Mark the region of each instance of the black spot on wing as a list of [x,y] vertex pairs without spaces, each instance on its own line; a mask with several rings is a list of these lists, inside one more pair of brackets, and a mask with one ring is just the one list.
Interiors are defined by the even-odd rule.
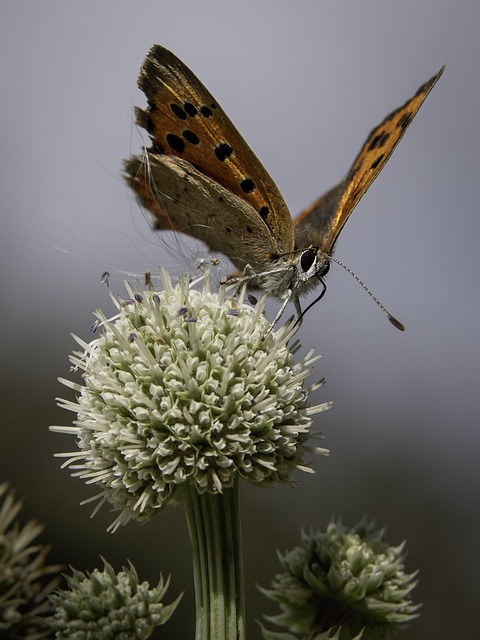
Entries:
[[196,116],[198,112],[196,107],[191,103],[189,102],[185,102],[183,106],[184,109],[187,114],[191,117],[192,117]]
[[178,105],[175,103],[171,103],[169,106],[174,115],[181,120],[186,120],[187,116],[186,112]]
[[200,107],[200,113],[206,118],[208,118],[212,116],[212,112],[210,108],[204,105]]
[[232,147],[228,143],[222,142],[214,148],[214,152],[217,158],[222,162],[228,159],[232,155],[233,151]]
[[190,143],[194,145],[196,145],[200,143],[200,139],[198,137],[195,133],[189,130],[184,130],[182,133],[183,137]]
[[372,163],[370,166],[370,169],[374,169],[378,167],[384,157],[384,154],[382,154],[376,158]]
[[368,151],[371,151],[375,149],[379,149],[383,147],[388,140],[390,136],[389,132],[382,131],[377,134],[373,139],[368,147]]
[[171,148],[173,150],[178,153],[182,153],[184,151],[185,147],[185,142],[178,136],[174,134],[169,133],[166,137],[167,142]]
[[254,182],[251,178],[244,178],[239,184],[239,185],[243,192],[247,194],[253,192],[256,187],[255,183]]
[[396,126],[402,129],[406,129],[410,123],[413,118],[415,114],[411,112],[405,112],[399,119],[397,123],[396,122]]

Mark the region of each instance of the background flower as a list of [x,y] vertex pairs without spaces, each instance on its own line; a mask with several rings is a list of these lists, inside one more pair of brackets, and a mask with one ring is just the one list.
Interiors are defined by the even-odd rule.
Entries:
[[45,566],[45,560],[49,549],[39,544],[31,544],[44,528],[33,520],[22,526],[18,523],[17,517],[22,507],[22,503],[14,498],[14,494],[7,483],[1,483],[0,489],[0,637],[5,640],[38,640],[48,637],[51,631],[44,617],[53,610],[47,596],[58,583],[58,579],[50,577],[60,570],[60,566]]
[[72,576],[67,576],[68,589],[57,591],[51,598],[56,607],[56,612],[49,621],[56,632],[56,640],[91,640],[145,640],[150,637],[156,627],[167,622],[177,606],[181,596],[170,605],[164,605],[162,601],[169,586],[169,580],[164,581],[162,575],[156,587],[150,587],[147,582],[140,583],[136,571],[132,565],[116,574],[107,561],[103,559],[104,565],[103,571],[96,569],[90,573],[73,570]]
[[373,524],[363,521],[350,529],[337,522],[331,522],[325,532],[303,533],[301,546],[278,556],[285,571],[276,575],[273,581],[271,590],[261,590],[269,597],[280,604],[282,613],[268,618],[272,621],[289,628],[291,632],[312,635],[340,627],[339,640],[350,640],[363,630],[362,640],[371,640],[391,637],[402,625],[417,617],[419,606],[412,603],[411,592],[416,585],[415,574],[406,574],[404,567],[403,544],[395,547],[389,546],[384,540],[384,530],[376,531]]

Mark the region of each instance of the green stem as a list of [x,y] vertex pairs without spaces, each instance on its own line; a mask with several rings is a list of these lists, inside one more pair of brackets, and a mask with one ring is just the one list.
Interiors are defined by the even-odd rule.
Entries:
[[233,488],[224,490],[222,494],[214,495],[206,493],[199,494],[195,487],[189,486],[185,493],[185,505],[192,549],[196,604],[196,640],[245,640],[245,627],[243,565],[241,544],[238,487],[236,484]]

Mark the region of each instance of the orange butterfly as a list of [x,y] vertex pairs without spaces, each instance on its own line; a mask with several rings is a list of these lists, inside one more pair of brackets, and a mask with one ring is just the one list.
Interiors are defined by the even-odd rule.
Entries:
[[[210,249],[226,255],[253,285],[284,301],[274,323],[280,317],[289,301],[293,301],[300,320],[303,315],[298,297],[319,284],[323,286],[319,299],[327,289],[323,280],[328,270],[337,238],[352,211],[387,161],[428,94],[443,72],[444,67],[417,91],[411,99],[390,114],[371,132],[346,177],[293,220],[275,183],[218,103],[191,70],[171,52],[159,45],[153,45],[141,68],[138,83],[148,100],[147,110],[136,109],[137,123],[148,131],[153,145],[143,156],[134,156],[125,163],[126,180],[137,195],[139,202],[153,214],[155,228],[162,230],[176,230],[204,241]],[[403,331],[403,326],[377,301],[392,323]]]

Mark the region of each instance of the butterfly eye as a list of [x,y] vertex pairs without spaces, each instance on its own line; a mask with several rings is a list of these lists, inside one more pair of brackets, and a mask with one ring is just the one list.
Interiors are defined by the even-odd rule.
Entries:
[[314,263],[316,259],[316,251],[312,250],[313,249],[308,249],[303,252],[300,259],[300,264],[303,271],[306,272],[309,270]]

